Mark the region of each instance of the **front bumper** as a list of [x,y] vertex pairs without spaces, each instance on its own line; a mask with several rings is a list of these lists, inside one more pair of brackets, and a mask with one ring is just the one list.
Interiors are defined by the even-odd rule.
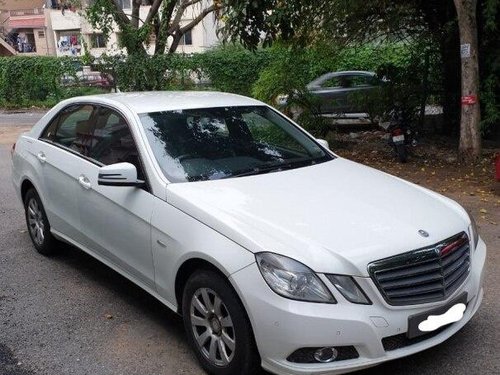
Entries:
[[[253,328],[263,367],[267,370],[277,374],[338,374],[354,371],[373,366],[386,361],[410,355],[441,343],[461,329],[472,317],[480,306],[483,296],[483,272],[486,255],[486,245],[481,239],[471,258],[471,271],[464,283],[446,301],[409,306],[390,306],[384,300],[370,278],[357,277],[356,280],[374,304],[360,305],[349,303],[329,282],[324,275],[320,275],[339,303],[327,304],[303,302],[286,299],[275,294],[264,281],[255,263],[231,275],[231,280],[246,308]],[[430,334],[427,338],[393,350],[385,350],[381,339],[406,333],[408,329],[408,317],[447,304],[463,292],[467,292],[467,306],[463,318],[436,334]],[[287,361],[287,357],[299,348],[320,347],[326,346],[354,346],[359,354],[359,358],[327,363],[295,363]]]

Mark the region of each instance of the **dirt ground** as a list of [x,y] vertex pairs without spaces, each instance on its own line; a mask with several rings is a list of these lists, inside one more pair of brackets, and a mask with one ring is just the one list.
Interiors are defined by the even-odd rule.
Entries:
[[11,145],[15,142],[19,135],[20,134],[29,130],[32,126],[22,125],[24,126],[1,126],[0,124],[0,145]]

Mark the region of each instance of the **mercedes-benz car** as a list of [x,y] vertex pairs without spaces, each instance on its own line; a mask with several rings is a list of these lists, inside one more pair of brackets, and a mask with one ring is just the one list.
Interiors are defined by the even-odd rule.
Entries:
[[58,103],[30,131],[20,136],[13,148],[12,171],[14,187],[25,208],[27,228],[34,246],[43,255],[53,255],[65,242],[80,248],[143,288],[168,307],[182,315],[189,342],[203,368],[210,374],[252,374],[261,366],[275,374],[337,374],[357,370],[422,351],[445,341],[473,318],[481,303],[486,246],[479,236],[473,219],[458,203],[422,187],[342,158],[330,150],[326,141],[319,140],[268,105],[248,97],[214,92],[154,92],[112,94],[74,98]]

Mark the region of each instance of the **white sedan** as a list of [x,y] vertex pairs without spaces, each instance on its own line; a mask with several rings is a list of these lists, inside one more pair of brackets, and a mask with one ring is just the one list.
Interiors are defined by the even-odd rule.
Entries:
[[29,132],[22,135],[13,147],[13,184],[25,207],[28,230],[36,250],[50,256],[63,241],[84,250],[144,289],[174,311],[182,314],[188,339],[204,369],[211,374],[253,374],[259,365],[276,374],[337,374],[365,368],[427,349],[440,343],[459,331],[478,310],[483,296],[482,281],[487,247],[478,235],[474,221],[460,205],[436,193],[378,171],[338,157],[328,149],[326,141],[317,140],[283,115],[259,101],[236,95],[211,92],[151,92],[81,97],[63,101],[46,114]]

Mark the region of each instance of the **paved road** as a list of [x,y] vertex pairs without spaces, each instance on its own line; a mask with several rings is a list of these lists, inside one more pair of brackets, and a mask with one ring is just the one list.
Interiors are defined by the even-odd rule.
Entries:
[[[145,375],[202,374],[185,341],[181,319],[137,287],[113,271],[78,250],[70,248],[57,257],[47,258],[35,253],[26,232],[22,208],[16,198],[10,182],[10,156],[6,145],[0,146],[0,375],[67,375]],[[394,361],[374,369],[357,373],[357,375],[374,375],[381,372],[393,375],[427,374],[440,375],[500,374],[500,312],[500,272],[498,250],[490,247],[488,270],[486,282],[489,287],[482,308],[476,316],[463,330],[443,344],[408,358]],[[498,244],[498,233],[488,232],[486,240]]]
[[0,111],[0,126],[11,126],[28,125],[32,125],[42,117],[46,112],[45,110],[26,111],[20,110],[14,111]]

